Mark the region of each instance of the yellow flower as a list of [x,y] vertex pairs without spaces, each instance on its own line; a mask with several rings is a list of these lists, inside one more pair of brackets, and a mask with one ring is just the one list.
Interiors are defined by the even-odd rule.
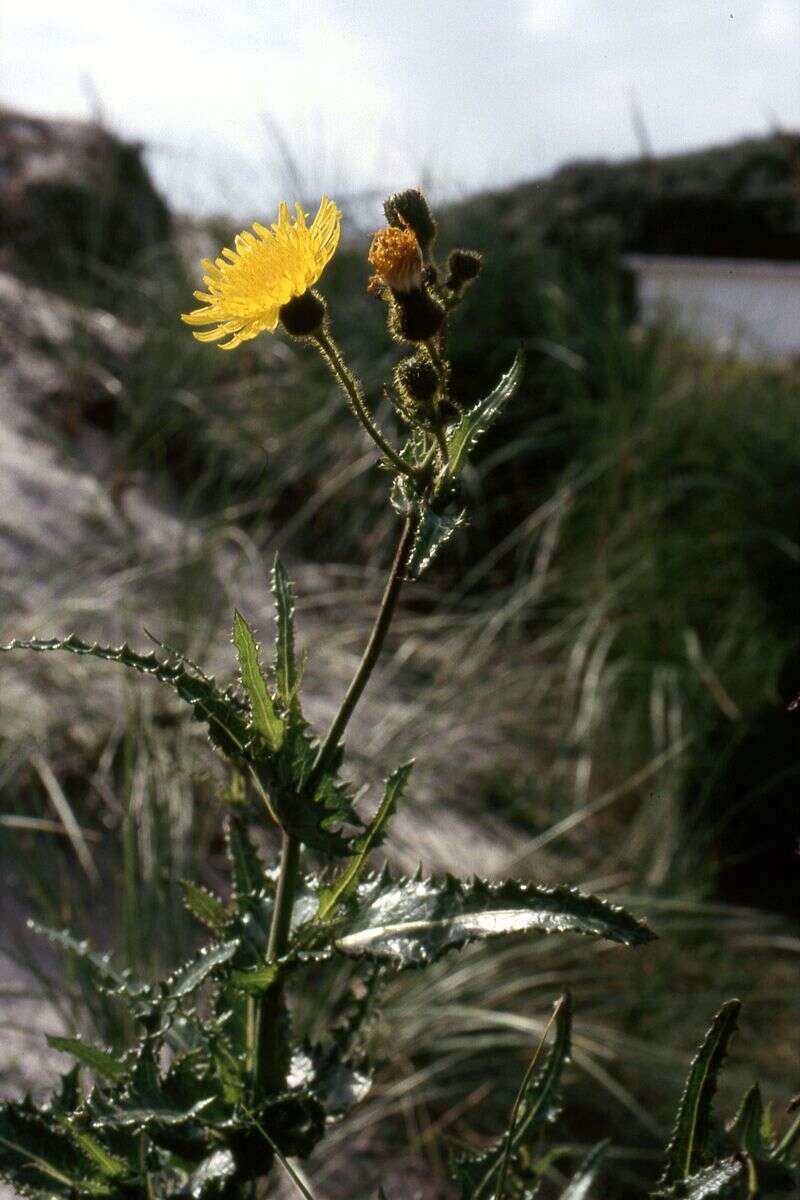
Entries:
[[296,204],[296,220],[291,222],[287,203],[280,204],[278,221],[268,229],[257,222],[253,224],[254,233],[244,231],[236,236],[233,250],[225,248],[215,262],[204,260],[206,292],[195,291],[193,295],[207,306],[182,315],[181,319],[189,325],[216,325],[213,329],[192,333],[198,341],[209,342],[228,337],[218,347],[227,351],[264,331],[274,332],[283,306],[305,292],[317,281],[336,250],[340,234],[341,214],[333,202],[323,196],[317,215],[309,228],[300,205]]
[[420,288],[422,280],[422,259],[417,239],[407,224],[402,229],[390,226],[378,231],[374,236],[368,254],[368,260],[378,273],[369,281],[369,290],[374,292],[383,284],[387,284],[394,292],[405,293]]

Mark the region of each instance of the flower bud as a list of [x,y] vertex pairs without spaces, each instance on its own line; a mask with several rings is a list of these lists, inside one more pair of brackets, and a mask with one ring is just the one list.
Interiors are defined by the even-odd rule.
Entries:
[[428,356],[423,352],[419,352],[401,361],[395,369],[394,376],[395,387],[398,394],[397,406],[401,416],[410,424],[429,429],[437,427],[440,421],[438,410],[437,395],[440,385],[439,377]]
[[446,281],[446,285],[450,290],[458,291],[466,284],[475,279],[481,270],[482,262],[482,257],[478,252],[460,249],[456,249],[451,252],[448,259],[449,274]]
[[400,228],[406,226],[412,230],[423,252],[427,251],[436,234],[436,226],[426,199],[418,189],[410,189],[392,195],[384,202],[384,209],[388,223],[392,226]]
[[297,337],[306,337],[318,333],[324,325],[327,315],[327,306],[323,298],[316,292],[310,289],[298,296],[294,297],[280,308],[279,317],[286,331],[291,335]]
[[435,398],[440,386],[439,377],[427,354],[418,352],[398,363],[394,373],[395,384],[399,392],[423,403],[431,402]]
[[438,333],[444,321],[445,315],[444,306],[427,289],[420,287],[403,294],[394,293],[390,316],[390,327],[392,332],[398,339],[413,342],[426,342]]

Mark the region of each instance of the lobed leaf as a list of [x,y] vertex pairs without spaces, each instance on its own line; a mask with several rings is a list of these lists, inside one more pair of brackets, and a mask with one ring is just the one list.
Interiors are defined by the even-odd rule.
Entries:
[[442,880],[421,878],[393,880],[388,872],[371,878],[358,887],[355,904],[335,932],[334,949],[346,954],[384,960],[401,969],[429,964],[448,951],[472,942],[502,935],[541,932],[578,932],[631,946],[654,938],[648,927],[619,907],[567,887],[548,888],[519,882],[489,883],[477,879],[469,883],[449,876]]
[[512,365],[502,377],[492,392],[462,415],[459,421],[447,430],[447,441],[449,456],[449,472],[451,476],[456,476],[463,466],[467,454],[495,420],[505,406],[515,395],[521,383],[524,369],[524,357],[521,351],[517,351]]
[[728,1046],[736,1027],[741,1004],[737,999],[725,1003],[718,1012],[692,1064],[680,1105],[673,1135],[667,1150],[667,1161],[661,1182],[664,1186],[693,1177],[706,1162],[709,1146],[711,1108],[719,1073],[725,1058]]

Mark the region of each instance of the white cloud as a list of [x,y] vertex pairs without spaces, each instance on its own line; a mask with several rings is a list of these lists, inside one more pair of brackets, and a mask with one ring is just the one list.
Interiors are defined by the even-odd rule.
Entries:
[[4,9],[0,60],[0,98],[21,108],[83,116],[89,112],[88,80],[115,128],[152,143],[160,178],[185,205],[260,207],[286,174],[276,142],[265,130],[264,116],[273,118],[288,142],[308,187],[395,187],[429,173],[440,182],[476,188],[537,174],[570,157],[635,154],[629,99],[635,93],[657,152],[724,139],[765,128],[774,115],[786,125],[800,125],[800,4],[795,0],[676,0],[661,4],[625,0],[407,0],[398,14],[372,0],[321,0],[291,7],[268,0],[227,0],[224,9],[209,0],[40,0]]

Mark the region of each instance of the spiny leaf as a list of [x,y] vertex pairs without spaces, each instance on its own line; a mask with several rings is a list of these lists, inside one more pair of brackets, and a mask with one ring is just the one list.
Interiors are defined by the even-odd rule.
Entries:
[[184,894],[184,904],[192,916],[218,936],[222,935],[231,920],[231,915],[222,901],[207,889],[189,880],[181,880],[180,884]]
[[576,1171],[570,1182],[561,1194],[560,1200],[585,1200],[597,1174],[598,1169],[609,1143],[606,1139],[595,1145],[589,1152]]
[[414,541],[407,568],[409,576],[414,579],[419,578],[430,565],[441,548],[449,541],[456,531],[466,523],[466,510],[447,513],[439,513],[426,506],[423,510],[421,520]]
[[560,1108],[560,1087],[564,1067],[570,1057],[572,1014],[569,997],[565,996],[559,1001],[555,1011],[556,1034],[553,1042],[541,1067],[536,1071],[541,1050],[540,1046],[523,1081],[512,1111],[509,1130],[491,1149],[479,1155],[461,1155],[451,1163],[453,1177],[460,1187],[464,1200],[486,1200],[495,1188],[499,1191],[509,1163],[543,1126],[556,1118]]
[[247,825],[236,813],[229,814],[226,831],[228,852],[233,875],[233,891],[235,899],[257,892],[265,885],[266,879],[265,869],[256,849],[251,840]]
[[29,920],[27,924],[30,930],[45,937],[65,950],[77,956],[89,969],[97,987],[106,993],[125,997],[135,1001],[146,995],[149,990],[145,983],[134,980],[128,971],[119,972],[111,965],[110,956],[94,952],[87,941],[79,939],[66,930],[56,930]]
[[741,1148],[757,1157],[768,1156],[773,1149],[764,1142],[764,1127],[765,1113],[759,1085],[754,1083],[743,1098],[740,1108],[728,1127],[728,1131],[738,1142]]
[[330,885],[322,887],[316,920],[324,921],[335,908],[349,897],[357,884],[369,853],[382,843],[389,822],[404,791],[413,765],[412,760],[393,772],[386,781],[383,799],[375,816],[364,834],[354,842],[355,855],[342,873]]
[[48,1036],[47,1041],[49,1046],[54,1049],[71,1055],[82,1064],[104,1078],[116,1082],[126,1077],[129,1073],[125,1063],[107,1052],[84,1042],[78,1038],[55,1036]]
[[297,707],[297,672],[295,656],[294,631],[294,598],[291,585],[282,562],[276,554],[273,567],[271,580],[276,612],[277,628],[275,654],[275,671],[278,694],[284,707],[287,711]]
[[229,1149],[218,1149],[200,1163],[190,1176],[186,1185],[186,1195],[195,1200],[202,1200],[215,1195],[221,1195],[225,1185],[236,1172],[236,1163],[233,1155]]
[[197,990],[215,969],[230,960],[239,948],[239,940],[231,940],[203,949],[194,957],[172,974],[162,986],[162,1002],[177,1001]]
[[424,965],[469,942],[507,934],[543,932],[577,932],[629,945],[647,942],[654,936],[648,928],[626,911],[596,897],[565,887],[548,888],[514,881],[495,883],[460,881],[448,876],[443,880],[418,878],[393,881],[387,873],[360,883],[352,910],[343,917],[334,937],[334,948],[346,954],[382,959],[399,968]]
[[449,474],[456,477],[462,467],[467,454],[482,434],[486,431],[519,388],[523,376],[524,358],[521,351],[518,351],[510,368],[491,393],[462,415],[461,419],[447,430],[447,442],[449,454]]
[[745,1174],[745,1164],[738,1158],[730,1157],[718,1161],[688,1177],[658,1191],[655,1195],[666,1200],[731,1200],[740,1193],[738,1186]]
[[237,651],[242,682],[251,704],[253,726],[273,752],[279,750],[284,737],[284,726],[276,710],[260,665],[258,645],[250,627],[242,615],[236,610],[234,615],[233,640]]
[[289,1074],[289,1086],[293,1089],[303,1089],[317,1097],[329,1118],[340,1118],[365,1098],[371,1088],[372,1076],[366,1064],[357,1065],[342,1058],[337,1047],[306,1046],[295,1051],[292,1056]]
[[97,1167],[100,1172],[109,1179],[114,1179],[129,1174],[130,1168],[125,1161],[110,1153],[95,1136],[71,1125],[68,1132],[84,1153]]
[[0,1178],[5,1179],[23,1194],[51,1197],[95,1196],[111,1195],[113,1189],[107,1177],[99,1176],[96,1165],[66,1132],[38,1113],[28,1100],[18,1104],[8,1103],[0,1105]]
[[741,1005],[737,999],[724,1004],[717,1014],[692,1064],[680,1105],[673,1135],[667,1150],[667,1164],[661,1181],[664,1186],[692,1177],[705,1165],[709,1141],[711,1107],[716,1088],[718,1076],[732,1035],[735,1030]]
[[139,654],[126,644],[116,647],[85,642],[71,634],[64,639],[17,639],[0,646],[0,651],[27,649],[37,652],[64,651],[120,664],[143,674],[148,675],[173,688],[181,699],[191,706],[194,717],[207,725],[210,739],[227,756],[236,759],[244,755],[248,738],[246,706],[231,693],[218,689],[213,679],[187,666],[183,660],[171,662],[161,660],[153,653]]
[[304,844],[328,855],[342,857],[351,853],[350,841],[336,828],[344,823],[358,826],[362,824],[354,810],[352,787],[336,775],[339,763],[336,759],[311,796],[306,786],[318,749],[317,745],[300,713],[289,728],[280,753],[270,760],[257,765],[259,779],[269,795],[271,805],[283,829]]

